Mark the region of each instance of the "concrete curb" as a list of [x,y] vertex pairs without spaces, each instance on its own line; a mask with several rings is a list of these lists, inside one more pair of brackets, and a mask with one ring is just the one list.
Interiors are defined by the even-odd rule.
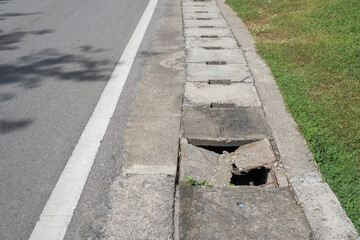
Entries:
[[225,5],[224,0],[216,0],[223,14],[240,46],[243,51],[254,80],[268,122],[273,134],[274,139],[280,152],[280,160],[285,167],[286,174],[298,200],[302,205],[304,212],[315,235],[316,239],[355,239],[358,234],[354,226],[342,208],[338,200],[330,188],[328,184],[322,181],[321,175],[317,168],[312,155],[303,136],[297,131],[297,125],[292,117],[287,111],[281,94],[269,68],[261,57],[256,53],[255,42],[245,26],[235,13],[229,6]]

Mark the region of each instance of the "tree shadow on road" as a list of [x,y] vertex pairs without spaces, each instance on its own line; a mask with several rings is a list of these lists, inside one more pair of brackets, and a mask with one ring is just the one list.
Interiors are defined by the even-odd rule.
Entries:
[[18,129],[24,128],[30,125],[30,124],[34,121],[30,119],[18,120],[1,120],[0,118],[0,132],[1,134],[11,132]]
[[[42,35],[51,33],[54,31],[46,29],[48,30],[30,31],[18,31],[9,33],[1,34],[0,35],[0,51],[9,50],[14,50],[18,48],[15,44],[20,42],[26,35]],[[2,32],[0,29],[0,33]]]
[[32,88],[37,87],[40,83],[48,78],[59,80],[88,81],[102,81],[109,80],[105,78],[110,69],[106,66],[110,62],[107,60],[96,60],[87,56],[89,54],[77,54],[61,53],[53,49],[46,49],[37,53],[25,56],[21,58],[14,64],[0,64],[0,73],[1,71],[0,85],[18,83],[27,88]]

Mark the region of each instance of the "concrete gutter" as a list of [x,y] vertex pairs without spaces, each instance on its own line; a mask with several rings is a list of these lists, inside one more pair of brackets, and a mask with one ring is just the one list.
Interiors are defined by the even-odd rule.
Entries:
[[261,57],[256,53],[255,42],[241,20],[237,17],[235,12],[221,0],[216,0],[221,10],[235,37],[244,53],[248,66],[250,69],[268,122],[280,153],[280,160],[284,166],[291,186],[303,209],[307,219],[315,235],[316,239],[338,239],[353,239],[357,238],[358,234],[354,226],[342,208],[338,200],[327,183],[323,181],[320,173],[305,140],[297,129],[297,125],[293,118],[287,111],[281,94],[269,68]]

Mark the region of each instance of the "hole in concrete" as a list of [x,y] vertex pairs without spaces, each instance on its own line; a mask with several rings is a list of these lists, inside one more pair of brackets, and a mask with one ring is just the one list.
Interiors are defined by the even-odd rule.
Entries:
[[220,36],[216,35],[202,35],[201,38],[217,38]]
[[206,63],[205,61],[206,65],[226,65],[226,61],[206,61]]
[[212,151],[211,148],[214,147],[215,149],[218,148],[224,148],[222,149],[228,148],[230,152],[232,148],[236,150],[239,147],[243,145],[258,141],[260,139],[246,140],[219,140],[207,139],[187,138],[189,144],[191,144],[198,147],[207,147],[210,149],[206,149]]
[[194,7],[205,7],[205,5],[194,5]]
[[199,28],[214,28],[214,26],[199,26]]
[[236,108],[236,104],[232,103],[211,103],[210,106],[210,108]]
[[221,47],[203,47],[204,49],[209,50],[221,50],[225,48]]
[[231,83],[231,79],[209,79],[208,82],[208,84],[214,84],[227,85],[231,85],[232,81]]
[[211,20],[211,18],[197,18],[197,20]]
[[193,2],[209,2],[209,0],[193,0]]
[[197,146],[200,147],[209,151],[215,152],[216,153],[221,154],[225,151],[229,153],[231,153],[237,150],[238,148],[238,146]]
[[208,11],[195,11],[195,13],[208,13]]
[[[235,186],[242,185],[258,186],[267,183],[268,175],[270,171],[271,170],[264,167],[260,167],[260,168],[249,170],[247,173],[246,171],[242,172],[238,172],[234,171],[235,173],[232,174],[232,177],[230,181],[230,184],[234,184]],[[238,168],[234,165],[233,164],[234,170]]]

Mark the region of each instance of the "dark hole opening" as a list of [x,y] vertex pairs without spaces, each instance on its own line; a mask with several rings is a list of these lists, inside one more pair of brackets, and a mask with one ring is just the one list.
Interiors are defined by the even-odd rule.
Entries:
[[195,13],[208,13],[208,11],[195,11]]
[[211,18],[197,18],[197,20],[211,20]]
[[206,61],[206,64],[209,65],[226,65],[226,61]]
[[214,28],[214,26],[199,26],[199,28]]
[[221,50],[225,48],[220,47],[203,47],[204,49],[209,50]]
[[227,85],[231,85],[232,81],[231,83],[231,79],[209,79],[208,82],[208,84],[214,84]]
[[225,151],[229,153],[231,153],[235,151],[240,147],[236,146],[197,146],[203,148],[210,151],[220,154],[222,154],[224,150]]
[[245,185],[258,186],[266,183],[270,169],[264,168],[266,167],[260,167],[262,168],[253,169],[247,172],[241,172],[233,173],[230,183],[236,185],[236,186],[241,185]]
[[201,38],[217,38],[220,36],[216,35],[201,35]]

